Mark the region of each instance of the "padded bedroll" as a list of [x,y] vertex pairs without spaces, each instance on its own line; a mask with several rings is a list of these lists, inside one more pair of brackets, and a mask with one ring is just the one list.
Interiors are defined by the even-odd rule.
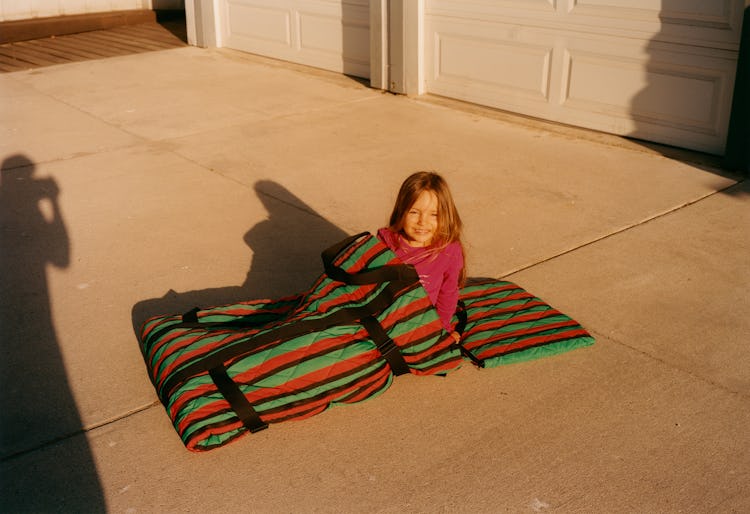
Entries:
[[462,357],[441,322],[413,268],[405,265],[378,239],[366,233],[348,239],[324,252],[325,272],[306,293],[287,298],[244,302],[233,305],[193,311],[181,316],[166,316],[149,319],[144,325],[140,339],[147,368],[157,392],[185,445],[192,450],[207,450],[226,443],[250,431],[257,431],[272,423],[312,416],[334,405],[359,402],[384,392],[390,385],[393,375],[408,372],[419,375],[445,373],[461,365]]
[[274,300],[256,300],[149,319],[143,326],[140,340],[147,370],[158,394],[186,448],[195,451],[209,450],[278,422],[306,418],[339,404],[356,403],[377,396],[390,386],[393,376],[406,373],[421,375],[445,374],[460,366],[465,358],[484,368],[551,355],[594,343],[592,337],[574,321],[510,282],[487,280],[473,283],[461,290],[463,310],[458,314],[464,337],[461,346],[442,328],[442,324],[413,267],[404,264],[377,238],[365,233],[347,239],[323,252],[324,272],[305,293]]
[[551,356],[593,344],[595,340],[579,323],[517,285],[507,281],[484,279],[474,281],[461,289],[459,302],[463,312],[458,315],[462,334],[460,349],[464,356],[478,366],[489,368]]

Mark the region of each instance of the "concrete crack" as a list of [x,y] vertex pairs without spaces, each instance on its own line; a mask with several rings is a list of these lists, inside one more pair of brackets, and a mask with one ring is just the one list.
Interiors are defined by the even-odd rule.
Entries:
[[662,212],[658,213],[639,221],[625,226],[612,232],[583,243],[533,263],[518,267],[502,275],[497,278],[506,279],[512,275],[530,269],[568,254],[595,244],[602,241],[657,220],[686,208],[716,195],[743,184],[746,180],[739,180],[733,184],[721,189],[706,194],[698,198],[691,200]]
[[132,409],[124,413],[105,420],[82,427],[81,428],[58,436],[42,442],[32,447],[16,451],[7,455],[0,456],[0,463],[13,460],[35,452],[42,449],[47,448],[61,442],[77,436],[86,434],[95,430],[133,416],[134,415],[145,411],[160,404],[159,400],[155,400],[147,404]]

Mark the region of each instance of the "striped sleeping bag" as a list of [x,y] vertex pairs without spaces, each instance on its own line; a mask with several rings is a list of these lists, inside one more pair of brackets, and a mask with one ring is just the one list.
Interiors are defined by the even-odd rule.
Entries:
[[351,237],[323,252],[324,272],[307,292],[277,300],[257,300],[148,319],[140,335],[141,348],[151,380],[186,448],[198,452],[221,446],[249,432],[255,432],[277,422],[310,417],[334,405],[359,402],[377,396],[390,386],[393,376],[406,373],[421,375],[444,374],[460,366],[465,357],[483,368],[550,355],[593,343],[593,339],[579,324],[511,283],[491,280],[476,282],[461,289],[462,307],[457,319],[465,337],[460,345],[446,332],[413,267],[404,264],[377,238],[366,233]]

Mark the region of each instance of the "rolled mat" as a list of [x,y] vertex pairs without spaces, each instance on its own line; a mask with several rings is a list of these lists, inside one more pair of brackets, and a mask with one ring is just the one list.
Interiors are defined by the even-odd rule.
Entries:
[[389,387],[394,375],[409,373],[417,375],[447,374],[467,359],[480,367],[490,367],[552,355],[592,344],[594,340],[578,323],[510,282],[491,280],[475,281],[460,290],[462,308],[456,318],[464,334],[460,345],[446,332],[413,267],[404,264],[377,238],[364,232],[340,242],[323,252],[324,272],[306,292],[279,299],[254,300],[148,319],[141,330],[140,343],[147,369],[159,397],[186,447],[196,452],[212,449],[278,422],[310,417],[335,405],[359,402],[379,395]]

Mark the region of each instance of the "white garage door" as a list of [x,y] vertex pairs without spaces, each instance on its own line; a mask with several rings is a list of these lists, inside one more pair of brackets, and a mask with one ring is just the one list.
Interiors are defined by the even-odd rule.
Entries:
[[424,17],[425,87],[428,92],[564,123],[719,154],[724,153],[736,69],[744,0],[426,0]]
[[223,45],[231,48],[365,78],[369,78],[369,1],[364,0],[223,0],[221,5],[222,35]]

